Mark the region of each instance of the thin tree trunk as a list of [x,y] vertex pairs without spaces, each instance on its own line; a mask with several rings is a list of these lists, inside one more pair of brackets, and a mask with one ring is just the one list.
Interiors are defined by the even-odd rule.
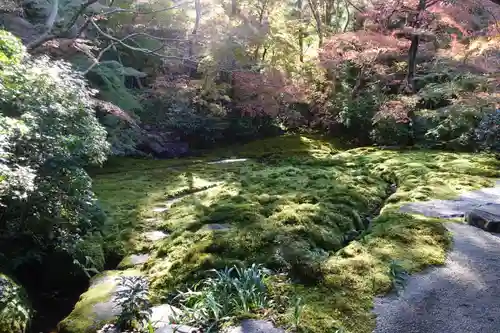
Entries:
[[302,0],[298,0],[297,3],[297,15],[299,23],[299,33],[298,37],[299,47],[299,59],[302,64],[304,61],[304,35],[302,17],[303,2]]
[[197,36],[200,22],[201,18],[201,5],[200,0],[195,0],[195,11],[196,13],[194,26],[191,34],[191,38],[189,39],[188,52],[188,57],[187,62],[188,66],[187,70],[189,73],[191,77],[195,74],[197,69],[192,67],[195,62],[193,61],[194,53],[194,47],[196,43],[197,45]]
[[323,31],[321,14],[320,14],[317,3],[312,2],[317,0],[308,0],[308,3],[316,23],[316,29],[318,36],[318,47],[321,48],[323,44]]
[[[415,92],[414,79],[415,74],[416,70],[416,61],[417,57],[420,37],[416,34],[411,37],[411,43],[408,54],[408,67],[406,79],[406,89],[410,92]],[[411,25],[414,28],[420,28],[420,21],[421,13],[425,10],[426,6],[426,0],[420,0],[417,9],[417,13],[415,19]]]

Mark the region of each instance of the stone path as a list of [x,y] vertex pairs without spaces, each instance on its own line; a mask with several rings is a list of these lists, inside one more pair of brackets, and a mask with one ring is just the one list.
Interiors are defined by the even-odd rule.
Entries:
[[[431,268],[421,273],[410,277],[404,290],[399,296],[376,298],[374,311],[377,316],[377,326],[373,333],[469,333],[473,332],[490,333],[500,333],[500,237],[469,225],[450,222],[445,225],[453,235],[454,245],[448,256],[444,266]],[[421,213],[428,216],[448,218],[463,216],[466,211],[481,205],[496,203],[500,203],[500,182],[496,187],[465,193],[455,200],[438,200],[420,203],[414,203],[404,206],[400,209],[406,212]]]

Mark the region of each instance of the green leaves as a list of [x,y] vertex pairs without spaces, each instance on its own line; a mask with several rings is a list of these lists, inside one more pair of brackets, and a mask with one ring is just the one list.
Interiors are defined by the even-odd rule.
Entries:
[[[46,58],[32,59],[26,56],[20,42],[10,34],[0,31],[0,58],[0,100],[0,185],[0,251],[9,262],[0,261],[0,265],[7,268],[17,265],[27,265],[32,260],[45,261],[47,253],[60,252],[76,258],[79,246],[87,234],[92,231],[103,222],[104,217],[96,203],[96,199],[91,189],[91,179],[83,168],[88,165],[103,163],[109,149],[106,139],[106,132],[94,115],[92,92],[79,74],[74,72],[67,63]],[[89,254],[78,254],[81,259]]]
[[267,295],[267,289],[264,282],[267,275],[264,270],[260,265],[252,264],[252,266],[246,268],[242,268],[235,266],[219,270],[210,270],[213,276],[202,281],[194,287],[194,290],[189,290],[185,292],[180,292],[177,298],[179,299],[184,311],[183,315],[179,319],[182,323],[196,325],[201,325],[207,328],[207,332],[212,332],[221,322],[226,320],[239,314],[249,314],[259,309],[263,309],[271,306],[271,302]]
[[4,30],[0,30],[0,66],[12,64],[19,63],[26,53],[26,51],[21,41],[14,36],[10,33]]

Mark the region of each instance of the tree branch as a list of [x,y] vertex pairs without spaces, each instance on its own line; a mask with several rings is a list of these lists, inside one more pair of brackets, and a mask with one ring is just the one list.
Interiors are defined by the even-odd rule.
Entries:
[[[51,34],[52,28],[51,26],[50,29],[44,34],[26,46],[29,51],[34,49],[40,46],[46,42],[59,37],[63,34],[61,33],[55,34]],[[99,0],[88,0],[81,5],[79,9],[71,19],[63,32],[67,32],[77,21],[80,16],[84,13],[87,8]],[[57,0],[54,2],[57,3]]]
[[128,39],[137,35],[141,35],[143,33],[134,33],[127,36],[121,39],[119,39],[105,32],[91,19],[91,23],[96,30],[104,37],[130,50],[153,55],[166,59],[170,59],[185,60],[185,57],[171,56],[167,55],[158,53],[158,51],[165,47],[165,46],[152,50],[142,48],[134,47],[124,42],[124,40]]

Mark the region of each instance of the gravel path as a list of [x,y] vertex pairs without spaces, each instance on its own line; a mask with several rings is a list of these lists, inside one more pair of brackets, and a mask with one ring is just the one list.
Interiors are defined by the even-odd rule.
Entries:
[[[500,333],[500,235],[488,233],[480,229],[464,224],[450,222],[445,224],[452,234],[454,245],[448,256],[444,266],[431,268],[419,274],[411,276],[400,296],[392,296],[376,298],[374,312],[377,316],[377,326],[373,333]],[[451,202],[454,217],[466,207],[471,207],[467,199],[460,203],[464,198],[484,199],[489,202],[500,202],[500,183],[497,187],[480,191],[470,192]],[[430,203],[423,203],[422,214],[437,215],[429,212]],[[412,203],[412,211],[417,212],[418,208]]]

